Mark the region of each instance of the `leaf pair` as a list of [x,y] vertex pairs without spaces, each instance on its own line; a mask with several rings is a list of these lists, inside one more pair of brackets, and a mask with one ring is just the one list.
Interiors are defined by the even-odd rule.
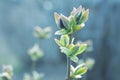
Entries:
[[87,46],[87,44],[83,43],[85,44],[76,43],[78,44],[73,44],[74,38],[72,40],[70,44],[70,40],[68,35],[67,35],[62,35],[60,39],[61,40],[55,39],[55,42],[60,46],[61,52],[63,52],[66,56],[71,57],[71,60],[77,63],[79,59],[78,60],[77,55],[81,54],[82,53],[86,50]]
[[62,14],[59,15],[59,14],[55,12],[54,15],[57,26],[61,28],[60,30],[56,31],[56,33],[54,34],[59,35],[68,34],[72,33],[72,28],[70,26],[70,21],[69,17],[67,17]]
[[81,54],[82,53],[86,50],[87,46],[87,44],[83,44],[79,45],[73,45],[73,47],[69,48],[64,47],[60,47],[61,51],[62,52],[66,55],[71,58],[71,60],[77,63],[79,60],[77,57],[77,55]]
[[83,75],[87,72],[87,68],[86,64],[83,63],[74,68],[71,64],[70,73],[72,79],[82,78],[82,74]]
[[55,39],[55,42],[61,47],[68,47],[70,40],[68,36],[69,35],[62,35],[60,39],[61,40]]

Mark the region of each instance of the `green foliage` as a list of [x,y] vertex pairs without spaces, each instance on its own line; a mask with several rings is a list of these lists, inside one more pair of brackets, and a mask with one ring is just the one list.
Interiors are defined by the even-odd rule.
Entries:
[[87,44],[84,43],[83,45],[82,43],[80,44],[81,43],[73,44],[74,40],[74,37],[71,42],[70,44],[70,40],[68,35],[61,35],[61,36],[60,40],[56,39],[55,40],[56,43],[60,46],[61,52],[63,52],[66,56],[71,57],[72,61],[76,62],[77,63],[79,59],[77,58],[77,54],[78,55],[84,52],[87,48]]
[[87,9],[86,11],[84,8],[83,9],[81,5],[80,7],[76,9],[77,8],[74,8],[70,15],[70,16],[67,17],[62,14],[59,15],[59,14],[55,12],[54,14],[55,18],[55,21],[58,27],[60,27],[60,30],[56,31],[55,35],[56,34],[57,35],[72,34],[76,31],[77,31],[84,27],[85,26],[85,22],[88,20],[89,10]]
[[83,43],[86,43],[87,45],[87,47],[86,52],[90,52],[93,51],[93,41],[92,40],[88,40],[84,42],[80,41],[77,42],[81,44]]
[[78,65],[75,69],[75,73],[74,74],[78,75],[82,75],[86,73],[87,69],[87,65],[86,67],[85,64],[82,64]]
[[76,9],[75,7],[71,13],[72,17],[73,15],[76,21],[76,24],[79,25],[83,24],[84,23],[88,20],[89,10],[87,9],[86,11],[83,7],[82,9],[82,6],[81,6]]
[[74,79],[75,77],[75,79],[83,77],[81,76],[84,75],[87,71],[87,66],[83,63],[74,68],[71,64],[71,78]]
[[[86,73],[87,71],[87,66],[85,64],[81,64],[79,65],[75,68],[72,66],[69,61],[71,61],[71,60],[76,63],[80,62],[79,61],[79,57],[78,59],[77,55],[81,54],[86,51],[87,47],[87,44],[85,43],[80,43],[74,44],[74,38],[71,38],[73,34],[77,31],[78,31],[84,27],[85,25],[85,23],[88,19],[89,11],[88,9],[86,10],[81,6],[76,9],[75,7],[73,10],[70,15],[70,16],[67,17],[62,14],[59,15],[59,14],[55,12],[54,14],[55,20],[55,21],[57,25],[60,29],[61,30],[56,31],[55,34],[57,35],[61,35],[60,40],[56,39],[55,38],[55,42],[59,45],[61,52],[65,54],[68,58],[67,59],[68,65],[67,63],[68,69],[68,77],[67,79],[69,80],[70,78],[73,79],[82,78],[82,75]],[[71,69],[70,66],[70,64],[71,65]],[[70,72],[71,76],[69,74]]]
[[55,39],[55,41],[59,46],[63,47],[67,47],[69,44],[69,40],[70,40],[68,36],[69,35],[62,35],[60,39],[61,40]]

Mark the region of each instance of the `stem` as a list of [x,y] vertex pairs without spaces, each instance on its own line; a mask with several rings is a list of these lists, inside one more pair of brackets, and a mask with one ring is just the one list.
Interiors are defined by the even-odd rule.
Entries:
[[[67,56],[67,80],[71,80],[70,77],[70,71],[71,61],[70,57]],[[70,39],[70,44],[72,40],[72,38],[73,35],[72,34],[69,35]]]
[[70,80],[70,68],[71,62],[70,57],[67,57],[67,80]]

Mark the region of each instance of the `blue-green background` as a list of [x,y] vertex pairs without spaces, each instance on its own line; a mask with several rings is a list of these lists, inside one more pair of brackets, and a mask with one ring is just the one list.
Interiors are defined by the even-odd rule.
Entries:
[[[89,20],[87,22],[85,28],[80,31],[76,35],[76,40],[80,40],[84,41],[89,39],[93,40],[93,43],[94,51],[90,53],[88,53],[89,56],[94,58],[96,61],[96,63],[92,70],[88,72],[88,80],[120,80],[120,27],[120,0],[0,0],[0,68],[1,68],[3,64],[12,64],[14,67],[14,80],[22,80],[23,74],[24,73],[29,73],[30,71],[31,61],[28,55],[27,54],[27,50],[32,47],[35,43],[39,43],[40,47],[44,50],[45,55],[42,59],[37,62],[37,69],[39,72],[43,72],[46,76],[42,79],[45,80],[64,80],[64,78],[66,74],[66,60],[64,55],[60,54],[60,51],[58,47],[55,43],[54,40],[55,37],[54,33],[57,29],[54,19],[54,15],[53,17],[54,12],[62,13],[67,16],[68,16],[71,11],[73,7],[77,7],[82,4],[85,8],[89,8],[90,12]],[[33,36],[34,28],[37,25],[42,27],[51,26],[52,30],[52,35],[50,39],[40,40],[40,41],[36,38]]]

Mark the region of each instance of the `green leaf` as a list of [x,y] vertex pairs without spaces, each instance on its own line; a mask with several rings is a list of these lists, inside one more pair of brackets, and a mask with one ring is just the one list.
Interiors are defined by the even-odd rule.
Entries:
[[75,70],[74,66],[71,65],[70,68],[70,72],[73,74]]
[[70,18],[70,24],[69,28],[72,29],[70,28],[74,29],[73,28],[76,24],[76,22],[75,17],[71,15]]
[[71,43],[72,44],[69,44],[68,48],[71,49],[75,46],[75,45]]
[[63,35],[68,33],[67,30],[63,29],[57,31],[56,30],[55,35]]
[[78,75],[82,75],[86,73],[87,72],[87,68],[85,64],[82,64],[78,65],[75,69],[75,73],[73,74]]
[[63,52],[67,57],[70,53],[70,50],[68,48],[64,47],[60,47],[62,53]]
[[54,15],[56,24],[58,25],[59,15],[59,14],[55,12]]
[[70,52],[71,51],[69,56],[75,56],[75,55],[78,51],[79,50],[79,46],[75,46],[72,48],[71,48]]
[[79,22],[79,24],[85,23],[88,19],[89,12],[88,8],[86,11],[84,11],[82,16]]
[[76,20],[76,24],[79,24],[79,20],[81,19],[82,15],[82,8],[75,16]]
[[60,17],[63,23],[66,28],[67,29],[69,25],[69,21],[67,17],[61,14]]
[[59,46],[63,46],[61,42],[57,39],[55,39],[55,41]]
[[77,56],[73,56],[72,58],[71,56],[71,60],[76,63],[78,63],[79,59]]
[[77,55],[83,53],[87,48],[87,44],[80,44],[80,45],[79,49],[75,55]]
[[60,39],[60,40],[63,45],[64,46],[68,46],[69,44],[69,39],[68,35],[62,35]]

